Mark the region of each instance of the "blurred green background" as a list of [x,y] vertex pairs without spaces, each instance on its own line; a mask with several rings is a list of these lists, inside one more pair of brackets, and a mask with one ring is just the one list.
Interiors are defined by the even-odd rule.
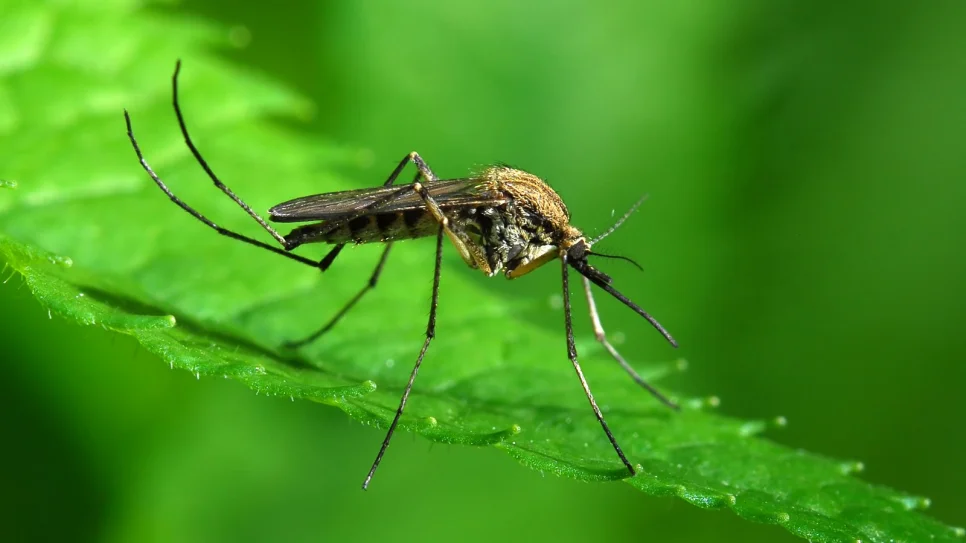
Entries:
[[[317,109],[309,124],[280,121],[364,151],[369,167],[356,170],[360,187],[377,183],[405,153],[417,149],[442,176],[460,176],[486,162],[506,161],[548,178],[568,202],[576,225],[599,232],[643,192],[651,199],[605,246],[643,262],[645,275],[615,264],[615,276],[678,337],[691,369],[661,385],[693,396],[720,396],[725,414],[751,418],[788,417],[789,426],[769,436],[787,445],[866,464],[862,478],[932,498],[931,514],[952,525],[966,525],[962,384],[966,383],[966,153],[963,148],[966,106],[966,4],[939,0],[915,7],[899,2],[582,3],[550,2],[288,2],[283,8],[252,1],[211,1],[167,6],[162,10],[220,22],[248,45],[222,55],[286,82],[313,100]],[[5,362],[0,398],[4,421],[2,526],[15,539],[157,541],[378,539],[744,541],[795,541],[783,529],[741,521],[730,513],[701,511],[678,500],[647,497],[622,484],[588,484],[540,476],[495,450],[441,446],[400,434],[370,493],[357,488],[383,434],[320,405],[259,397],[238,384],[173,372],[126,337],[50,319],[16,277],[0,287],[0,332]],[[629,334],[623,350],[632,360],[663,360],[675,355],[623,308],[604,303],[604,322]],[[547,272],[521,282],[489,281],[495,296],[547,299],[560,287]],[[558,315],[541,324],[559,329]],[[446,273],[479,273],[454,267]],[[201,227],[188,235],[211,235]]]

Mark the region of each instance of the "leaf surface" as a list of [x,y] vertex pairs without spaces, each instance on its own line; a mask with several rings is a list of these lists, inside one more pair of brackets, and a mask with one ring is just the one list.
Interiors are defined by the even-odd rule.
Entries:
[[[195,21],[173,20],[141,12],[126,2],[87,7],[20,2],[3,18],[0,45],[0,179],[0,255],[52,314],[130,335],[169,364],[203,377],[229,377],[261,393],[316,401],[338,407],[360,422],[385,427],[392,417],[424,333],[431,284],[432,240],[406,242],[395,248],[380,284],[331,334],[295,354],[279,348],[283,341],[303,336],[324,322],[363,286],[378,257],[377,247],[348,248],[326,274],[221,237],[170,203],[141,170],[126,139],[121,111],[128,107],[147,159],[180,197],[226,227],[268,240],[251,219],[212,186],[182,143],[170,105],[169,75],[177,57],[184,56],[182,104],[197,143],[217,172],[256,211],[301,195],[374,185],[382,180],[347,180],[336,172],[356,162],[356,152],[278,127],[267,116],[304,116],[311,108],[282,86],[204,56],[203,49],[226,42],[220,29]],[[643,468],[626,482],[649,494],[677,496],[703,508],[729,508],[747,519],[779,525],[811,541],[956,541],[962,534],[919,513],[928,501],[865,483],[851,475],[861,466],[783,447],[756,435],[772,423],[735,420],[708,411],[706,399],[683,399],[683,412],[673,414],[635,386],[589,335],[580,335],[577,346],[596,397],[628,457]],[[443,272],[438,331],[399,428],[439,442],[498,447],[532,469],[585,480],[624,479],[626,474],[592,414],[566,358],[563,330],[544,330],[525,319],[526,312],[560,310],[530,306],[493,296],[482,278],[458,271],[459,259],[449,253]],[[653,365],[641,373],[651,381],[679,368],[678,362]],[[526,280],[560,280],[555,264]],[[320,248],[309,248],[303,253],[319,258]],[[643,322],[639,333],[654,334]]]

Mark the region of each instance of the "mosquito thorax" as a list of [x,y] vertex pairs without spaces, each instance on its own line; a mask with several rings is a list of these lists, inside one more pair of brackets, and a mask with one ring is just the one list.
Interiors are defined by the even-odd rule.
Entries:
[[479,247],[489,268],[488,274],[492,276],[502,270],[509,277],[518,277],[557,257],[559,249],[566,246],[568,241],[581,236],[580,232],[569,224],[569,212],[559,195],[540,178],[525,171],[505,166],[493,166],[480,173],[478,178],[486,187],[487,192],[497,197],[502,202],[498,205],[467,208],[456,212],[454,219],[459,229],[466,233],[473,245]]

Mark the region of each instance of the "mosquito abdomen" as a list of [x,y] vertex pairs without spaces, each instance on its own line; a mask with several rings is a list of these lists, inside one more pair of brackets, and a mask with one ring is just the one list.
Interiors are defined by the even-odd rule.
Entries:
[[[439,224],[431,214],[422,209],[414,209],[404,211],[385,213],[376,213],[360,216],[345,222],[339,221],[326,221],[296,228],[286,238],[299,244],[318,242],[334,244],[345,243],[354,243],[359,244],[419,238],[436,234]],[[337,222],[343,223],[335,226]]]

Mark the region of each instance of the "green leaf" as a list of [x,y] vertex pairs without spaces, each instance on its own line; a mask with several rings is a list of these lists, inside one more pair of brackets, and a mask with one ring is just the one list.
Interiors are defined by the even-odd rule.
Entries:
[[[380,173],[344,179],[336,170],[359,163],[364,155],[269,123],[267,116],[307,116],[310,106],[278,84],[221,63],[202,53],[212,45],[228,45],[227,32],[197,21],[175,20],[137,11],[132,3],[44,6],[25,1],[11,5],[0,25],[0,178],[19,180],[16,190],[0,191],[0,254],[52,314],[132,336],[168,363],[198,375],[236,379],[260,393],[306,399],[338,407],[360,422],[385,428],[392,417],[424,333],[432,267],[431,240],[408,242],[395,248],[379,286],[329,335],[295,355],[279,349],[282,342],[312,332],[362,287],[378,257],[377,248],[348,249],[325,275],[219,236],[171,204],[142,172],[126,139],[121,111],[128,107],[146,157],[177,194],[226,227],[265,237],[245,214],[213,187],[183,146],[170,106],[168,77],[176,57],[183,57],[182,101],[197,142],[217,172],[257,211],[293,196],[376,184]],[[642,466],[640,475],[623,480],[649,494],[677,496],[703,508],[729,508],[744,518],[777,525],[812,541],[955,541],[964,534],[920,514],[929,501],[863,482],[853,476],[862,464],[836,461],[773,443],[756,435],[774,423],[735,420],[708,412],[709,400],[685,400],[683,413],[672,413],[639,390],[586,334],[577,340],[592,387],[628,457]],[[438,331],[399,428],[439,442],[498,447],[532,469],[585,480],[619,480],[627,475],[596,422],[568,365],[562,329],[536,327],[525,315],[556,310],[500,299],[450,253],[443,271]],[[676,362],[651,366],[644,374],[653,381],[683,365]],[[560,281],[556,265],[525,280]],[[643,322],[640,333],[654,334]]]

